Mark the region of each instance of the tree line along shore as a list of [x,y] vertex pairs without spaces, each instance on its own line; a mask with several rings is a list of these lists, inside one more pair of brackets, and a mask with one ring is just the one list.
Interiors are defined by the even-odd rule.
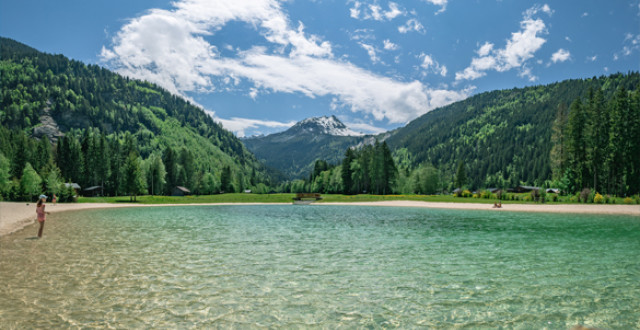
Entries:
[[[185,194],[206,195],[240,192],[260,194],[312,192],[316,193],[353,195],[362,194],[380,195],[403,194],[431,195],[455,193],[455,197],[471,197],[512,201],[607,203],[640,204],[640,90],[630,92],[620,87],[610,100],[605,100],[601,91],[590,90],[586,99],[577,98],[569,107],[559,105],[553,127],[551,155],[552,178],[533,188],[530,195],[521,195],[508,192],[514,183],[504,178],[493,178],[491,189],[468,186],[467,164],[460,162],[453,178],[448,181],[439,169],[429,164],[422,164],[415,169],[399,164],[385,141],[357,148],[347,148],[343,161],[339,164],[331,164],[317,159],[308,178],[272,184],[268,181],[260,180],[254,170],[248,176],[227,166],[217,169],[203,169],[202,165],[197,166],[194,153],[185,147],[179,148],[166,147],[160,152],[152,152],[146,158],[142,157],[138,141],[139,137],[128,132],[107,134],[96,128],[70,131],[52,144],[46,136],[37,139],[20,130],[0,126],[0,199],[5,200],[32,200],[41,193],[59,196],[59,201],[71,201],[84,192],[77,187],[93,187],[99,196],[129,196],[134,201],[138,195],[172,195],[179,186]],[[554,191],[547,196],[547,187]]]

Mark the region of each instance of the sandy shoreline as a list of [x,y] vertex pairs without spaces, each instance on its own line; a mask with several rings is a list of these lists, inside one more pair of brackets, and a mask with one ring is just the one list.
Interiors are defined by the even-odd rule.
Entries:
[[[318,203],[313,205],[347,205],[370,206],[438,208],[453,209],[505,211],[560,213],[629,215],[640,216],[640,205],[563,204],[503,204],[502,209],[494,209],[491,204],[469,203],[454,203],[411,201],[378,201],[373,202],[333,203]],[[35,210],[35,203],[15,202],[0,202],[0,236],[8,235],[34,223],[36,219]],[[47,204],[46,210],[51,213],[80,210],[106,208],[166,206],[213,205],[291,205],[288,203],[284,204],[270,203],[229,203],[185,204],[135,204],[83,203],[81,204]]]

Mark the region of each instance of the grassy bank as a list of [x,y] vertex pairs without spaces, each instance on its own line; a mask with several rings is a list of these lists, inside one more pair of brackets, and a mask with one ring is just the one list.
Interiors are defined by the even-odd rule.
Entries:
[[[187,196],[183,197],[171,196],[137,196],[137,203],[144,204],[181,204],[214,203],[291,203],[295,194],[248,194],[239,193],[235,194],[226,194],[199,196]],[[455,197],[450,195],[344,195],[324,194],[320,203],[325,202],[362,202],[393,201],[397,200],[435,202],[462,203],[474,203],[491,204],[495,203],[498,199],[472,198]],[[129,196],[121,196],[119,197],[80,197],[78,203],[130,203]],[[546,204],[579,204],[570,200],[570,196],[562,196],[556,203],[547,199]],[[520,200],[503,200],[502,204],[536,204],[536,202]],[[623,198],[616,198],[616,204],[623,204]],[[523,197],[529,194],[519,194]]]

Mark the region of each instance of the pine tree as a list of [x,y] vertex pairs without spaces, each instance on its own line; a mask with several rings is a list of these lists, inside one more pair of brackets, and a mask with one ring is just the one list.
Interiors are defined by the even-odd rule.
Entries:
[[455,188],[460,188],[462,189],[466,184],[468,180],[465,167],[464,162],[460,162],[457,169],[454,185],[457,187]]
[[8,191],[10,184],[10,164],[9,159],[7,159],[0,151],[0,196],[3,196]]
[[587,143],[588,141],[587,155],[588,161],[590,165],[592,177],[592,187],[596,192],[599,188],[603,191],[600,185],[605,172],[604,167],[607,153],[608,141],[609,137],[608,132],[609,121],[605,109],[603,92],[599,89],[594,95],[590,93],[589,104],[589,124],[587,128]]
[[630,105],[630,112],[629,119],[630,117],[629,130],[630,134],[629,141],[631,145],[630,148],[630,161],[629,159],[630,173],[629,178],[630,194],[636,194],[640,193],[640,90],[637,89],[632,95]]
[[383,181],[382,194],[388,194],[392,193],[392,188],[394,185],[398,174],[396,166],[390,150],[386,142],[383,142],[381,146],[381,153],[382,163],[381,165],[382,169]]
[[352,177],[353,173],[351,169],[351,164],[354,159],[354,154],[352,148],[347,148],[345,153],[345,157],[342,162],[342,169],[341,173],[343,189],[342,193],[348,195],[353,193],[353,182]]
[[221,188],[222,192],[226,193],[230,193],[233,192],[231,184],[231,170],[229,166],[224,166],[221,172],[221,176],[220,178],[221,184]]
[[194,190],[196,185],[195,181],[196,175],[195,160],[192,152],[185,148],[183,148],[181,152],[180,159],[181,164],[184,171],[184,181],[180,183],[191,190]]
[[626,166],[625,161],[627,158],[625,146],[627,142],[625,138],[627,128],[627,123],[625,120],[629,111],[629,105],[626,90],[621,86],[617,91],[611,103],[610,116],[609,143],[609,152],[608,167],[610,171],[611,187],[609,190],[621,196],[624,194],[625,186],[624,178]]
[[166,173],[166,179],[165,194],[170,195],[173,189],[178,185],[177,181],[178,171],[176,155],[172,148],[169,145],[164,151],[163,158],[163,162],[165,167]]
[[550,154],[550,158],[552,177],[555,180],[559,180],[564,176],[567,165],[566,138],[566,128],[568,120],[568,110],[565,103],[560,103],[558,106],[555,119],[552,126],[552,138],[551,136],[552,148]]
[[588,166],[587,161],[585,132],[587,123],[586,111],[580,99],[578,98],[571,104],[570,108],[568,126],[568,143],[569,161],[571,173],[572,185],[572,191],[577,191],[586,187],[588,175],[586,175]]

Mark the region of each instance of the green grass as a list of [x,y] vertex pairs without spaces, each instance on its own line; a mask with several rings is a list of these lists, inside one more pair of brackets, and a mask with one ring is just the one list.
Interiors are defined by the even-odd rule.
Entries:
[[[255,194],[227,194],[196,196],[187,196],[183,197],[173,196],[152,196],[148,195],[142,196],[138,196],[136,203],[143,204],[176,204],[219,203],[291,203],[295,194],[268,194],[263,195]],[[130,203],[130,198],[127,196],[120,196],[118,197],[79,197],[78,202],[81,203]]]
[[[238,193],[234,194],[226,194],[199,196],[188,196],[184,197],[170,196],[138,196],[136,203],[145,204],[187,204],[210,203],[291,203],[296,194],[249,194]],[[318,203],[329,202],[361,202],[394,201],[400,200],[434,202],[461,203],[474,203],[491,204],[496,203],[498,199],[470,198],[455,197],[450,195],[352,195],[323,194],[323,199]],[[120,196],[118,197],[80,197],[78,203],[130,203],[129,196]],[[547,201],[546,204],[578,204],[569,200],[570,196],[561,196],[558,202]],[[502,204],[537,204],[533,201],[515,200],[503,200]],[[522,199],[529,194],[525,193],[516,195]],[[616,204],[623,204],[622,199],[617,197]]]

